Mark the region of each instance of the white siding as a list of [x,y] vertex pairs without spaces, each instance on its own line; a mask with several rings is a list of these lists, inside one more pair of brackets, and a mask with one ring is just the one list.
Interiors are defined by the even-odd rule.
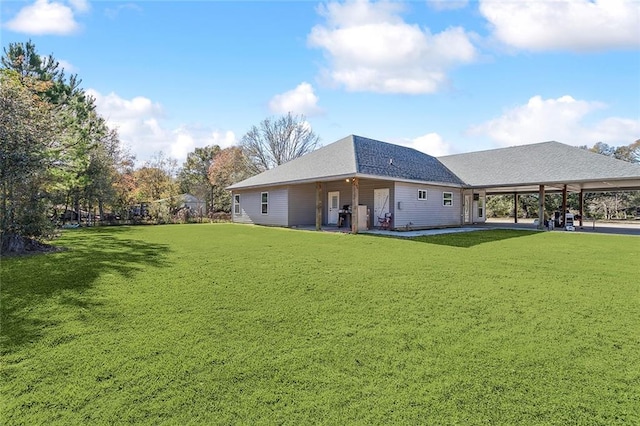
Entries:
[[[460,226],[462,222],[462,193],[461,189],[377,180],[361,180],[359,187],[359,204],[367,206],[370,212],[369,221],[370,227],[378,227],[378,219],[373,215],[374,201],[374,189],[389,188],[389,210],[392,215],[392,227],[401,229],[408,225],[412,228],[431,228],[449,226]],[[238,191],[232,192],[241,196],[241,215],[233,215],[233,222],[280,226],[315,226],[315,184],[304,184],[256,190]],[[323,225],[327,223],[327,192],[332,191],[340,191],[340,206],[352,203],[352,184],[343,180],[323,183],[322,199]],[[266,216],[261,213],[261,192],[269,192],[269,211]],[[443,206],[443,192],[451,192],[453,196],[453,206]],[[418,200],[418,189],[427,189],[427,200]]]
[[304,185],[290,186],[288,189],[288,194],[289,208],[288,206],[289,215],[288,226],[296,226],[315,225],[316,211],[316,189],[315,184],[306,184]]
[[391,227],[395,227],[396,220],[395,215],[395,203],[396,197],[394,193],[394,182],[390,181],[384,181],[369,180],[365,181],[361,181],[359,189],[359,195],[360,205],[367,205],[369,212],[369,223],[371,228],[379,227],[378,217],[375,217],[374,212],[374,189],[383,189],[388,188],[389,192],[388,209],[392,216]]
[[[374,189],[389,188],[389,209],[390,213],[394,214],[394,182],[390,181],[376,180],[369,180],[361,179],[359,183],[359,205],[366,205],[369,210],[369,226],[374,227],[378,226],[378,221],[376,217],[373,217],[374,203]],[[327,193],[330,191],[340,191],[340,207],[347,204],[352,205],[352,184],[343,180],[341,181],[329,182],[323,185],[323,224],[327,223]]]
[[344,179],[339,181],[327,182],[323,183],[322,208],[322,224],[325,225],[328,223],[328,192],[339,191],[340,194],[339,205],[340,210],[345,205],[352,205],[352,183],[347,183]]
[[[234,191],[233,194],[240,194],[240,202],[241,214],[232,216],[234,222],[243,223],[248,223],[264,225],[283,226],[288,226],[288,211],[287,207],[288,201],[288,192],[287,188],[281,187],[258,190],[240,191]],[[261,194],[268,191],[268,214],[262,214],[261,205]]]
[[[396,182],[395,186],[394,227],[401,229],[406,226],[413,228],[424,228],[448,226],[461,226],[461,190],[454,188],[440,187]],[[443,206],[443,192],[451,192],[453,195],[453,206]],[[427,200],[418,200],[418,189],[427,189]],[[397,207],[400,202],[400,208]]]

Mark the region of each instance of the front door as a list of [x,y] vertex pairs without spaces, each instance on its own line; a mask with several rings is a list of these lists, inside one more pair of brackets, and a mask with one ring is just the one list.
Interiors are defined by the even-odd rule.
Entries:
[[374,222],[379,218],[384,218],[386,214],[390,212],[389,205],[389,188],[383,188],[381,189],[374,189]]
[[339,211],[340,199],[340,195],[339,191],[328,192],[328,224],[332,225],[338,223]]
[[466,194],[464,197],[464,222],[467,224],[471,222],[471,195]]

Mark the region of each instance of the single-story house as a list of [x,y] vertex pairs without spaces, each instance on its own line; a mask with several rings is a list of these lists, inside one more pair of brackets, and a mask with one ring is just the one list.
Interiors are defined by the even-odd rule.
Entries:
[[413,149],[358,136],[352,135],[303,156],[228,187],[232,194],[232,217],[234,222],[289,227],[338,226],[346,219],[353,232],[382,225],[391,229],[418,229],[459,226],[485,221],[485,199],[488,194],[538,192],[543,204],[545,192],[562,192],[566,201],[566,191],[602,191],[640,189],[640,165],[629,163],[556,142],[550,142],[447,156],[437,158]]
[[186,193],[179,195],[179,199],[178,208],[185,208],[189,210],[194,213],[206,213],[206,202],[203,200],[191,194]]

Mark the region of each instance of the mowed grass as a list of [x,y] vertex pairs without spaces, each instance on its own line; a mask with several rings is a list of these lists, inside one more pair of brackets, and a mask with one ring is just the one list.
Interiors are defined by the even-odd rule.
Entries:
[[555,232],[487,231],[427,237],[411,240],[222,224],[70,229],[55,243],[69,250],[51,254],[1,260],[1,424],[15,424],[341,424],[581,425],[640,424],[640,239],[633,237]]

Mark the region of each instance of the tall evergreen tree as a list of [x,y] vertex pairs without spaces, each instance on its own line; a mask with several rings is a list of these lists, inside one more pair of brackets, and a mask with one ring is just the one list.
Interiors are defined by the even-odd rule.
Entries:
[[51,177],[49,172],[52,164],[51,145],[59,134],[54,115],[49,105],[36,96],[31,89],[31,79],[23,79],[14,71],[0,70],[0,181],[2,187],[0,205],[0,231],[2,252],[24,250],[24,238],[36,238],[47,236],[51,224],[46,219],[45,188]]
[[[35,45],[30,41],[26,43],[11,43],[0,60],[2,67],[2,90],[3,104],[1,128],[2,135],[3,205],[3,236],[9,232],[5,224],[11,223],[12,234],[30,238],[44,235],[48,226],[44,209],[59,204],[72,205],[80,216],[81,205],[87,210],[96,205],[102,210],[105,204],[116,198],[113,189],[115,165],[120,144],[117,133],[109,129],[104,119],[97,113],[94,100],[80,88],[80,80],[74,75],[67,77],[53,56],[41,57],[36,50]],[[29,217],[17,215],[16,205],[24,206],[26,199],[32,200]],[[18,194],[15,178],[20,168],[29,175],[20,181],[22,186]],[[33,168],[46,170],[42,172],[35,172]]]

